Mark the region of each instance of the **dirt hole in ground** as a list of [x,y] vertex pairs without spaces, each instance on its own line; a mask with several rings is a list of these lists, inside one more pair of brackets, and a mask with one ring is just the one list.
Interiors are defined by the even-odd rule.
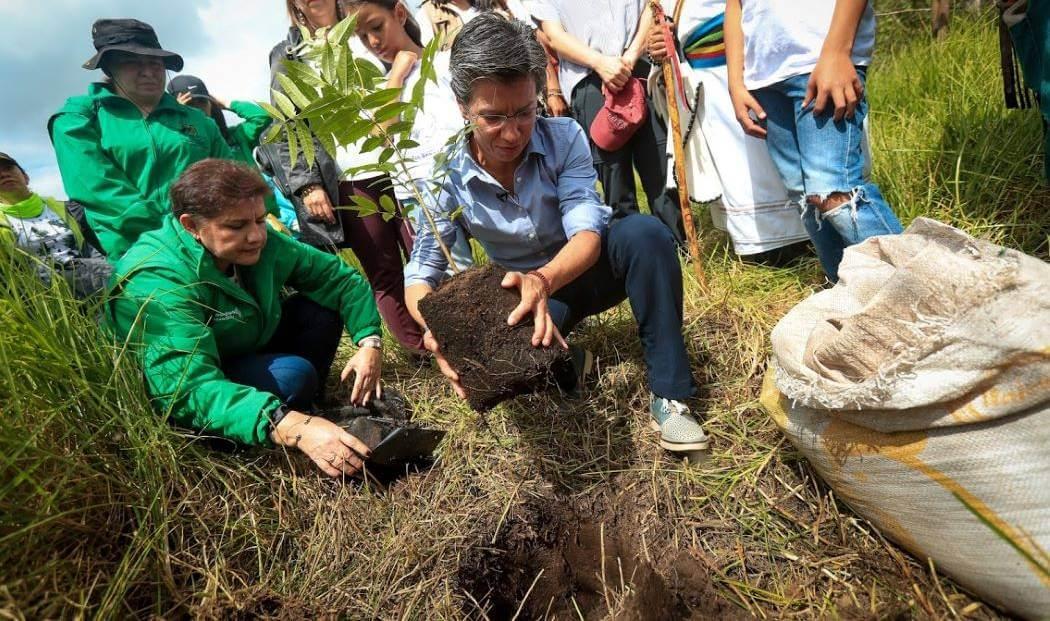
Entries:
[[502,289],[501,284],[506,271],[492,264],[468,270],[446,281],[419,303],[420,311],[446,358],[459,373],[461,382],[468,394],[468,403],[477,411],[487,411],[504,400],[547,387],[553,379],[552,369],[559,374],[572,366],[561,347],[538,348],[531,345],[534,324],[530,316],[513,327],[507,326],[507,317],[520,302],[520,293],[515,289]]
[[590,516],[565,501],[553,498],[542,501],[532,501],[511,511],[493,545],[480,544],[465,556],[459,570],[459,585],[468,596],[463,611],[470,617],[481,617],[481,611],[493,621],[517,618],[599,619],[610,618],[622,621],[676,619],[744,619],[749,617],[717,593],[705,567],[683,550],[664,555],[662,562],[646,558],[639,533],[623,528],[616,516],[606,511]]

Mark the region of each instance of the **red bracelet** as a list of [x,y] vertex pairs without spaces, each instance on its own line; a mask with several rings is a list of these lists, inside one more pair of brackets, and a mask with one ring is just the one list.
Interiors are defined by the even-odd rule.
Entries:
[[550,298],[552,294],[552,288],[549,279],[538,270],[533,270],[529,272],[528,271],[527,275],[534,275],[538,277],[541,281],[544,287],[545,292],[547,297]]

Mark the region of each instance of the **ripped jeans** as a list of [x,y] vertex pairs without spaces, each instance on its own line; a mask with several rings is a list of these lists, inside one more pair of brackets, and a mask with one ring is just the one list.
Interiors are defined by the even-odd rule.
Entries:
[[[825,273],[833,283],[838,280],[838,267],[845,248],[873,236],[901,233],[901,224],[875,184],[865,177],[865,169],[863,124],[868,111],[867,96],[861,98],[853,118],[835,122],[829,99],[829,109],[819,116],[812,114],[812,104],[802,109],[810,74],[803,74],[752,92],[767,114],[767,145],[772,159],[790,195],[801,206],[803,223],[813,243]],[[846,202],[827,211],[821,210],[821,204],[832,195],[846,196]],[[857,67],[862,83],[866,80],[865,68]]]

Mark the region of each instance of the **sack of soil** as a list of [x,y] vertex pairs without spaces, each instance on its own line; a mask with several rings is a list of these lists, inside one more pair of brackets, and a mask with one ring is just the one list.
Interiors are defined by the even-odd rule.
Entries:
[[505,289],[500,286],[507,271],[492,264],[465,271],[447,280],[420,301],[419,309],[443,355],[457,372],[473,409],[483,412],[512,397],[537,391],[550,386],[555,374],[571,366],[568,355],[559,346],[534,347],[531,343],[534,326],[530,316],[512,327],[507,325],[507,318],[520,301],[520,293],[515,289]]
[[932,558],[938,569],[983,598],[1025,618],[1042,618],[1050,609],[1050,399],[1050,265],[1027,255],[973,238],[949,226],[920,217],[901,235],[874,238],[846,250],[840,269],[840,283],[801,302],[779,322],[772,334],[773,354],[761,401],[776,423],[841,498],[893,540],[921,558]]

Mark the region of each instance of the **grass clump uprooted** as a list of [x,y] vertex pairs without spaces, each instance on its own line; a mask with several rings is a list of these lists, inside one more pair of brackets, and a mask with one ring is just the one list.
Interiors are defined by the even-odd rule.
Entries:
[[[683,466],[659,448],[647,424],[647,393],[635,326],[626,307],[607,313],[580,330],[576,340],[597,353],[597,375],[576,399],[537,395],[507,402],[479,420],[432,369],[419,369],[396,351],[389,352],[384,378],[412,400],[418,419],[450,430],[435,467],[386,488],[327,480],[296,455],[275,451],[238,452],[176,429],[152,412],[135,361],[96,327],[100,304],[77,305],[62,284],[45,286],[8,260],[0,288],[0,559],[0,615],[9,618],[141,617],[256,618],[677,618],[692,612],[703,618],[950,618],[997,618],[999,614],[891,544],[837,501],[758,408],[757,397],[774,322],[823,281],[815,259],[786,270],[742,265],[698,208],[710,292],[703,296],[686,268],[685,332],[703,392],[694,404],[713,440],[707,463]],[[905,221],[924,214],[1046,259],[1050,193],[1040,179],[1040,124],[1036,112],[1003,110],[994,14],[958,16],[946,40],[931,42],[916,14],[903,13],[883,19],[882,52],[870,75],[874,176]]]

